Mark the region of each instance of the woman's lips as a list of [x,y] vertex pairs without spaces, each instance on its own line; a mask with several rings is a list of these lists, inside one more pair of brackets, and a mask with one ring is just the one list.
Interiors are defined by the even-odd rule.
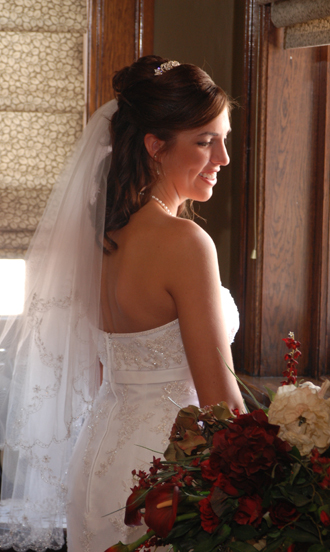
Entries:
[[209,172],[203,172],[199,173],[199,176],[205,180],[212,185],[216,184],[217,180],[217,172],[207,173]]

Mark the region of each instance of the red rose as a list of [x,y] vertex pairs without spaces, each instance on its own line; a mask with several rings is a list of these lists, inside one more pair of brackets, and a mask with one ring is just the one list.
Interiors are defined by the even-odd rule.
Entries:
[[214,512],[210,503],[211,493],[207,498],[200,500],[198,504],[200,512],[201,518],[201,524],[204,531],[211,533],[216,529],[219,523],[219,519]]
[[257,526],[261,523],[263,513],[262,510],[262,498],[258,495],[251,496],[243,496],[238,499],[239,503],[239,507],[235,514],[234,519],[238,524],[246,525],[245,524]]
[[223,490],[226,494],[233,496],[237,496],[239,493],[238,491],[222,473],[221,472],[218,476],[216,481],[214,485],[219,488]]
[[268,423],[267,417],[261,409],[248,414],[242,415],[233,420],[226,429],[216,432],[213,438],[213,449],[209,461],[211,473],[224,473],[236,489],[242,489],[251,494],[268,484],[274,467],[282,460],[289,463],[288,451],[292,449],[288,444],[277,437],[279,427]]
[[294,505],[286,501],[281,501],[271,507],[269,511],[271,520],[272,520],[273,524],[280,528],[282,528],[289,523],[297,520],[300,515],[297,511]]
[[205,460],[200,463],[201,471],[203,479],[213,481],[217,480],[218,472],[210,467],[210,462],[208,458],[207,460]]
[[320,514],[320,518],[323,524],[328,527],[329,525],[330,527],[330,515],[324,510],[322,510]]

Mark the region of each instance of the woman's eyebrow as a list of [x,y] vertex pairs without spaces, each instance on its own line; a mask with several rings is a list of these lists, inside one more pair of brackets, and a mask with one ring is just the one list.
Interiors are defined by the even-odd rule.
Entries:
[[[208,135],[217,137],[218,135],[219,137],[219,134],[214,132],[213,132],[208,131],[204,132],[200,134],[197,135],[199,136],[203,136]],[[227,133],[228,134],[230,133],[232,129],[230,127]]]

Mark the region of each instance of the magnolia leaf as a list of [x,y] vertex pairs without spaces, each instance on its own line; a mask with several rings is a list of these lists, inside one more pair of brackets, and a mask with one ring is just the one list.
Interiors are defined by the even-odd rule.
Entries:
[[201,445],[205,445],[206,441],[204,437],[200,435],[198,435],[194,432],[189,430],[187,430],[182,441],[178,441],[177,444],[180,448],[182,450],[188,455],[191,455],[192,451]]
[[225,401],[222,401],[216,405],[212,406],[213,413],[216,419],[220,421],[225,420],[226,420],[232,416],[232,412]]
[[180,410],[178,414],[179,417],[183,417],[185,416],[192,417],[197,420],[200,413],[200,409],[196,406],[194,405],[190,405],[181,409]]
[[169,444],[165,452],[164,451],[164,456],[167,461],[172,462],[185,459],[186,457],[185,453],[183,451],[178,445],[178,443],[174,441]]

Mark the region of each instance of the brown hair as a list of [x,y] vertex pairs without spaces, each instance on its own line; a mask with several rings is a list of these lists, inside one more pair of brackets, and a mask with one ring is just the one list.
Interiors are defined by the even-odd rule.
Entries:
[[[183,64],[176,66],[160,75],[155,76],[155,69],[168,60],[154,55],[143,57],[116,73],[113,79],[113,86],[118,103],[118,109],[114,114],[111,121],[112,159],[110,171],[108,176],[105,225],[104,235],[111,248],[117,248],[117,244],[109,237],[109,232],[120,229],[128,223],[131,215],[150,199],[151,189],[157,178],[154,165],[144,145],[144,136],[148,133],[154,134],[157,138],[165,142],[164,149],[169,150],[175,143],[176,134],[181,131],[202,127],[220,114],[226,107],[230,109],[231,105],[226,93],[212,81],[208,74],[195,65]],[[181,212],[186,209],[183,205]]]

